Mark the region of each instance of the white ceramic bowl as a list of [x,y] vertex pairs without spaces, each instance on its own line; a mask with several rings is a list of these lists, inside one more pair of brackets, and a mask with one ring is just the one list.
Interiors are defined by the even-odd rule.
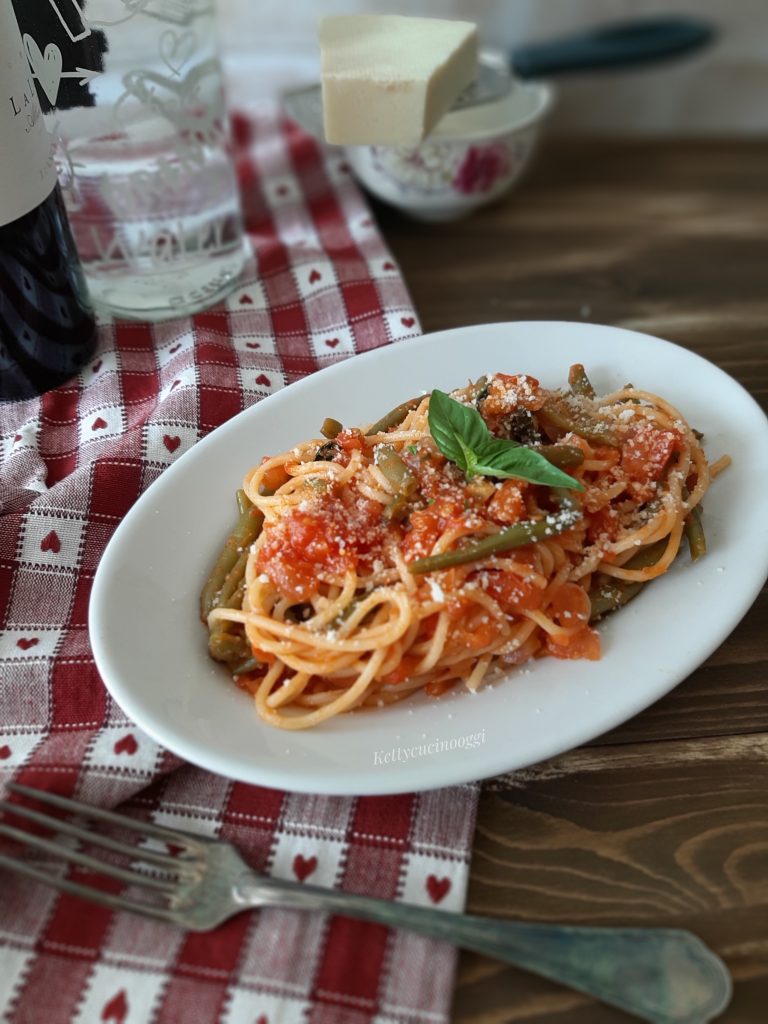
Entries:
[[446,115],[426,140],[416,147],[394,147],[372,146],[346,147],[348,161],[359,181],[373,195],[417,219],[425,221],[447,221],[457,219],[500,197],[518,181],[532,157],[542,122],[553,102],[553,88],[545,83],[515,82],[507,95],[497,101]]

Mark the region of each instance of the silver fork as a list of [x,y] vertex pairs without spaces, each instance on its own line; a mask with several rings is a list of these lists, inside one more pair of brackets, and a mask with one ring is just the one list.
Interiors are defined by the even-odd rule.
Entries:
[[[248,908],[271,906],[338,913],[412,931],[487,955],[562,983],[655,1024],[704,1024],[724,1011],[731,997],[731,979],[722,961],[691,933],[679,929],[587,927],[512,922],[430,909],[265,877],[251,870],[231,844],[158,826],[25,786],[9,783],[9,790],[44,804],[138,833],[142,839],[158,839],[181,849],[178,856],[138,847],[69,820],[63,820],[21,804],[0,801],[0,810],[88,844],[126,856],[134,865],[123,867],[0,821],[0,834],[57,858],[143,890],[138,897],[108,893],[90,885],[50,875],[46,868],[0,853],[0,864],[31,879],[119,911],[124,910],[197,931],[207,931]],[[141,862],[160,870],[151,876],[135,869]]]

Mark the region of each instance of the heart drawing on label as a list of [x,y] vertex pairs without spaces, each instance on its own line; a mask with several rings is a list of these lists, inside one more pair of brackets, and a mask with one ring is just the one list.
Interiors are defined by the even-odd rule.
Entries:
[[62,76],[63,63],[61,50],[54,43],[48,43],[43,54],[37,43],[29,34],[24,34],[24,43],[28,59],[33,72],[50,103],[55,105]]
[[165,434],[167,435],[163,435],[163,441],[167,450],[172,453],[176,451],[181,443],[181,438],[178,436],[172,436]]
[[189,62],[197,47],[197,38],[194,32],[190,29],[178,35],[173,29],[167,29],[160,35],[160,55],[163,61],[173,74],[179,76],[183,67]]

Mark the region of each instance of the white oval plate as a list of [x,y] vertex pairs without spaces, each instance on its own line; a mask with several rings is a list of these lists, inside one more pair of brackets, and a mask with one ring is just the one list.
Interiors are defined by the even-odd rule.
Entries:
[[[153,738],[193,764],[238,780],[305,792],[368,795],[426,789],[475,780],[525,766],[575,747],[628,719],[668,692],[711,654],[738,623],[756,597],[768,570],[768,532],[754,482],[768,477],[768,421],[744,388],[709,362],[671,343],[622,329],[578,323],[522,322],[458,328],[371,352],[312,375],[241,413],[196,445],[154,483],[120,524],[98,568],[90,608],[90,632],[96,663],[111,694],[129,716]],[[317,433],[326,415],[363,425],[417,392],[450,388],[492,371],[527,372],[551,387],[564,385],[570,363],[582,361],[601,393],[630,381],[670,399],[704,435],[710,460],[730,452],[735,462],[706,495],[704,517],[710,552],[693,567],[684,556],[630,605],[600,627],[605,654],[600,662],[539,660],[475,695],[457,690],[438,700],[420,696],[390,708],[341,716],[315,730],[287,733],[262,724],[247,696],[206,655],[207,632],[198,619],[198,594],[236,514],[234,496],[246,471],[266,454],[275,454]]]

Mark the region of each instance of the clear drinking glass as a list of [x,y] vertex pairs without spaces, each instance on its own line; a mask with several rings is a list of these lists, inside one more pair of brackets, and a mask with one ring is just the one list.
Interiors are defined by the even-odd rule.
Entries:
[[216,35],[214,0],[14,0],[29,63],[58,145],[59,170],[70,220],[94,303],[117,315],[149,319],[189,314],[212,305],[230,291],[240,275],[246,255]]

